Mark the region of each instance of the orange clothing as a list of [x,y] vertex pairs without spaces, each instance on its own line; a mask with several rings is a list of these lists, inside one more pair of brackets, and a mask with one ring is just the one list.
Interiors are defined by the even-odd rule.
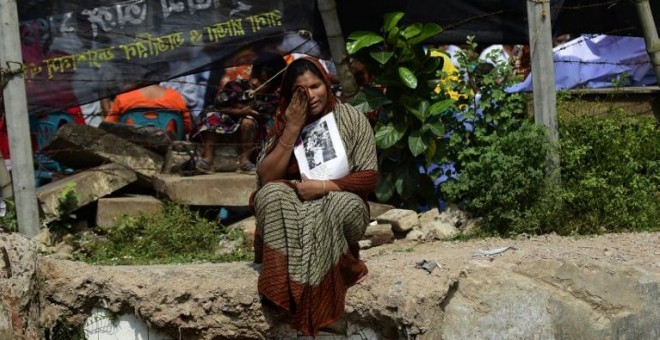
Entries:
[[165,95],[154,99],[146,97],[139,89],[117,95],[105,120],[109,122],[120,122],[120,118],[123,113],[130,109],[144,107],[152,108],[157,107],[175,110],[181,112],[183,116],[184,128],[184,133],[189,133],[192,128],[192,119],[184,99],[178,91],[169,88],[165,88]]

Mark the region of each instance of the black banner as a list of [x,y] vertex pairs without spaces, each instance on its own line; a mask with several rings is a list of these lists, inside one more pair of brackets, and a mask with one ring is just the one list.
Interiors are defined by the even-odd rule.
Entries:
[[30,112],[51,111],[92,101],[133,88],[214,67],[225,67],[242,64],[250,64],[261,50],[269,50],[284,54],[294,52],[313,54],[319,53],[309,35],[299,35],[299,31],[313,31],[315,1],[295,0],[264,1],[260,0],[127,0],[123,1],[101,0],[33,0],[19,2],[20,29],[26,82]]
[[[465,42],[468,35],[475,36],[475,40],[482,45],[495,44],[526,44],[528,40],[527,13],[527,0],[363,0],[359,1],[347,0],[336,0],[343,33],[347,35],[354,31],[363,30],[378,31],[382,25],[382,18],[385,13],[395,11],[405,12],[403,23],[433,22],[439,24],[444,31],[430,41],[437,44],[461,44]],[[643,36],[636,8],[636,1],[628,0],[550,0],[553,31],[554,35],[567,34],[577,35],[584,34],[602,34]],[[656,26],[660,26],[660,0],[650,0],[652,10],[656,22]]]

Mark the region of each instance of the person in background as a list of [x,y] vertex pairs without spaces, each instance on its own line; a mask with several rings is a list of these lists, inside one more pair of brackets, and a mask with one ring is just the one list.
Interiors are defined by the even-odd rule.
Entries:
[[515,73],[523,78],[527,76],[531,71],[531,62],[529,45],[520,45],[504,44],[502,45],[492,45],[483,50],[480,54],[479,59],[494,65],[500,63],[510,64],[514,69]]
[[194,122],[201,115],[204,110],[204,100],[207,87],[207,82],[209,75],[209,71],[202,72],[178,77],[160,83],[161,86],[173,89],[179,92],[183,97]]
[[[347,289],[365,277],[368,269],[359,258],[359,242],[369,222],[369,210],[366,199],[378,184],[378,169],[374,134],[367,118],[351,105],[340,103],[330,90],[331,84],[328,74],[316,59],[307,57],[294,60],[287,68],[281,87],[281,102],[269,140],[259,156],[257,166],[258,190],[250,197],[257,223],[254,246],[256,263],[263,264],[257,283],[265,305],[285,310],[291,314],[291,327],[307,335],[318,335],[322,328],[336,329],[341,327]],[[348,161],[348,174],[342,177],[323,180],[311,180],[302,175],[294,151],[304,127],[332,112],[342,144]],[[308,134],[305,143],[316,144],[314,134]]]
[[256,167],[251,158],[256,145],[261,140],[265,140],[267,127],[271,116],[275,113],[279,99],[278,94],[278,87],[281,80],[281,75],[286,66],[284,59],[279,54],[264,52],[254,60],[251,70],[249,80],[239,79],[228,82],[219,92],[216,97],[215,107],[201,116],[201,122],[195,135],[200,137],[202,141],[203,151],[202,157],[196,161],[196,170],[201,173],[214,173],[213,165],[215,154],[215,147],[220,141],[220,136],[240,132],[241,153],[239,160],[239,171],[248,174],[255,174]]
[[[134,108],[162,108],[181,112],[183,117],[184,129],[184,134],[190,133],[192,126],[192,119],[184,99],[178,91],[163,87],[157,84],[153,84],[141,88],[120,94],[116,96],[104,121],[119,123],[121,120],[121,115]],[[167,130],[176,134],[176,126],[168,126]]]

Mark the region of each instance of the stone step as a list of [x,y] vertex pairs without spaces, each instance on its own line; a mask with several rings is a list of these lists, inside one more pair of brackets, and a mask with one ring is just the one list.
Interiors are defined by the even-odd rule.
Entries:
[[50,183],[37,189],[36,195],[40,207],[42,222],[50,222],[81,207],[93,202],[118,190],[129,184],[137,181],[137,176],[135,172],[120,165],[115,163],[110,163],[78,173],[55,182]]
[[54,138],[41,152],[59,162],[77,169],[90,167],[112,162],[120,164],[135,171],[141,177],[150,182],[154,175],[161,172],[163,165],[163,157],[151,151],[115,135],[87,125],[67,124],[58,130]]
[[114,226],[118,218],[124,215],[134,216],[138,216],[141,214],[157,213],[163,210],[163,202],[152,196],[140,195],[133,195],[135,196],[104,198],[98,200],[98,206],[96,218],[96,225],[101,228],[109,228]]
[[205,175],[191,176],[184,176],[165,174],[159,174],[154,177],[154,187],[156,191],[174,202],[183,204],[199,206],[249,206],[249,196],[256,190],[256,176],[243,174],[233,172],[231,173],[217,173]]

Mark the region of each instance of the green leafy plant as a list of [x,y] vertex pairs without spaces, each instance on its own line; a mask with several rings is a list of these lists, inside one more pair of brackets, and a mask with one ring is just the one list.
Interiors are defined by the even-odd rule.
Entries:
[[660,134],[655,120],[651,118],[630,116],[622,113],[603,116],[566,115],[560,116],[560,135],[563,197],[565,201],[563,213],[569,230],[559,230],[564,233],[576,233],[580,234],[627,231],[660,230]]
[[508,236],[524,232],[537,234],[547,232],[545,222],[557,209],[551,205],[557,202],[543,202],[545,209],[537,209],[550,190],[545,183],[545,165],[550,146],[547,140],[546,129],[530,122],[524,122],[515,130],[503,135],[492,134],[484,137],[479,145],[467,147],[462,153],[468,155],[463,160],[460,176],[441,185],[441,189],[447,200],[460,203],[461,207],[474,215],[484,218],[484,231]]
[[58,197],[60,214],[62,215],[66,215],[70,213],[75,210],[78,206],[78,200],[75,189],[76,189],[76,183],[72,181],[66,183],[66,187],[59,193]]
[[506,93],[505,89],[517,80],[510,65],[502,64],[491,65],[478,60],[474,38],[468,38],[468,47],[458,58],[461,64],[459,74],[447,74],[442,71],[443,58],[433,56],[421,43],[441,32],[441,28],[434,24],[412,24],[405,26],[399,25],[404,13],[386,13],[382,32],[353,32],[348,39],[347,50],[352,56],[365,64],[374,76],[374,82],[379,91],[367,87],[353,100],[353,104],[365,113],[377,109],[381,111],[374,125],[376,141],[379,152],[379,164],[382,175],[376,195],[379,200],[413,208],[423,205],[434,206],[440,194],[434,188],[433,182],[439,177],[445,175],[437,164],[454,163],[457,170],[461,170],[464,162],[469,162],[474,149],[469,149],[491,134],[503,134],[515,130],[524,118],[524,101],[522,95]]
[[78,259],[99,264],[146,264],[196,262],[203,261],[220,262],[242,260],[250,260],[253,254],[242,247],[228,254],[222,254],[218,252],[220,238],[235,239],[242,236],[236,232],[230,233],[215,222],[206,219],[184,206],[173,204],[168,204],[163,213],[151,215],[141,215],[137,217],[125,216],[119,219],[116,225],[108,230],[104,238],[88,244],[85,250],[78,254]]
[[18,225],[16,213],[16,207],[13,199],[4,199],[6,206],[6,211],[4,216],[0,217],[0,226],[1,226],[12,232],[18,232]]
[[411,206],[432,201],[434,196],[432,180],[428,175],[420,174],[419,167],[430,163],[435,159],[438,148],[437,141],[446,133],[440,114],[451,105],[450,99],[434,97],[434,90],[440,79],[438,72],[442,65],[442,59],[429,56],[421,43],[443,31],[441,27],[433,23],[400,25],[404,14],[399,12],[385,14],[384,23],[380,33],[364,31],[354,32],[348,36],[347,51],[354,57],[367,65],[379,87],[386,88],[386,92],[364,89],[352,103],[364,112],[380,108],[381,112],[375,124],[375,138],[380,153],[379,159],[382,176],[380,185],[375,192],[380,201],[395,200],[399,203]]

